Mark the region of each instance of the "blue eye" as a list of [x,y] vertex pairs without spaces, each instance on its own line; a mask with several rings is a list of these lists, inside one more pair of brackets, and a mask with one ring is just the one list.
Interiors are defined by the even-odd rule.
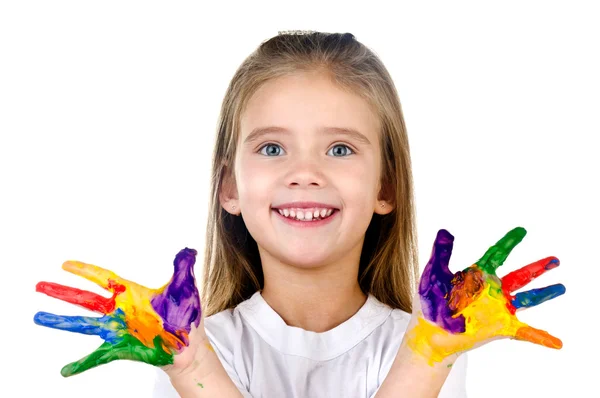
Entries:
[[[344,144],[336,144],[335,146],[330,149],[333,149],[337,147],[340,147],[345,148],[353,154],[354,153],[352,149],[348,146]],[[351,153],[347,153],[348,156]]]
[[[268,143],[264,145],[259,149],[259,153],[266,155],[266,156],[270,156],[272,155],[277,156],[277,151],[273,151],[273,150],[268,151],[268,154],[263,152],[263,149],[271,147],[272,148],[277,148],[281,150],[282,149],[280,145],[278,144],[272,143]],[[344,144],[336,144],[335,146],[330,149],[333,149],[339,147],[345,148],[347,149],[346,153],[341,153],[341,156],[347,156],[354,153],[354,151],[348,146]],[[339,154],[339,151],[336,152]],[[334,157],[338,157],[340,156],[336,156]],[[347,152],[349,151],[350,153]]]
[[[267,143],[260,148],[259,152],[262,154],[264,154],[263,151],[264,148],[273,147],[273,148],[277,148],[281,149],[281,147],[277,144],[271,143]],[[270,151],[271,154],[273,154],[273,151]],[[266,155],[269,156],[271,155]]]

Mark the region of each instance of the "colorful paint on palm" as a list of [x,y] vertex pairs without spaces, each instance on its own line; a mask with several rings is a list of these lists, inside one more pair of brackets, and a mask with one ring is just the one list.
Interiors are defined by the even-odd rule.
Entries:
[[452,251],[454,238],[447,230],[440,230],[437,235],[430,260],[426,266],[419,284],[420,312],[417,324],[408,333],[408,346],[428,359],[430,365],[456,353],[463,352],[497,338],[506,337],[527,341],[553,348],[562,348],[562,341],[542,330],[536,329],[518,320],[515,314],[519,308],[531,307],[566,293],[562,283],[520,293],[512,294],[543,273],[558,266],[560,261],[555,257],[548,257],[528,265],[501,278],[496,275],[496,271],[504,262],[512,250],[526,235],[525,229],[518,227],[509,232],[485,253],[481,259],[469,267],[454,274],[449,269],[449,261]]
[[61,316],[39,311],[34,317],[34,322],[43,326],[85,334],[100,336],[105,342],[91,354],[78,361],[65,366],[60,373],[66,377],[77,374],[94,367],[119,359],[126,359],[145,362],[157,366],[172,365],[174,355],[182,351],[189,343],[188,337],[193,323],[197,328],[201,318],[200,301],[193,270],[197,250],[185,248],[176,255],[174,262],[174,273],[169,283],[159,289],[151,289],[122,278],[112,272],[97,266],[76,261],[68,261],[63,264],[63,269],[92,281],[112,293],[112,297],[108,298],[91,292],[48,282],[39,282],[36,287],[37,291],[105,315],[101,317]]

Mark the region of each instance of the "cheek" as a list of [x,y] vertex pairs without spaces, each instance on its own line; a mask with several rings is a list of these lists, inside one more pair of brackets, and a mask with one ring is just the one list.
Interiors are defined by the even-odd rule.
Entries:
[[346,167],[342,172],[338,173],[334,183],[337,188],[343,193],[344,198],[348,201],[357,202],[363,202],[371,200],[372,193],[374,192],[376,185],[376,177],[370,168],[360,166],[362,167]]
[[272,190],[271,186],[275,180],[274,171],[267,168],[258,166],[250,163],[240,164],[238,186],[238,192],[241,201],[245,202],[252,207],[252,202],[266,198]]

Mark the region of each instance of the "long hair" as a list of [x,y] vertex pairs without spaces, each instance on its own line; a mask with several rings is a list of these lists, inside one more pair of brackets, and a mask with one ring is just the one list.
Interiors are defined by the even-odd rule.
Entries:
[[310,31],[299,33],[281,32],[276,36],[264,42],[242,62],[229,84],[220,111],[216,141],[212,159],[211,186],[207,224],[203,278],[201,286],[204,317],[236,306],[264,286],[262,267],[256,242],[248,232],[242,217],[234,216],[223,209],[218,198],[225,173],[233,173],[237,139],[240,132],[240,117],[254,92],[269,80],[301,72],[323,70],[339,88],[361,95],[377,114],[381,122],[380,141],[382,151],[381,198],[389,201],[395,208],[386,215],[374,214],[366,233],[359,264],[359,285],[365,294],[372,294],[383,303],[410,313],[412,309],[412,298],[418,276],[418,260],[412,173],[408,139],[399,98],[391,77],[378,57],[350,33],[327,33]]

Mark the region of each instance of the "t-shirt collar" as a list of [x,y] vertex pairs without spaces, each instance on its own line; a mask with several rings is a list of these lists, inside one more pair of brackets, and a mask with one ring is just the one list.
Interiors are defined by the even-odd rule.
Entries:
[[315,360],[323,361],[332,359],[351,349],[366,337],[377,327],[383,323],[391,313],[392,308],[378,301],[373,295],[369,294],[365,303],[352,317],[334,328],[325,332],[319,333],[305,330],[301,328],[287,325],[280,315],[275,312],[263,298],[260,291],[256,291],[251,298],[239,304],[236,308],[256,332],[270,345],[283,354],[300,356]]

